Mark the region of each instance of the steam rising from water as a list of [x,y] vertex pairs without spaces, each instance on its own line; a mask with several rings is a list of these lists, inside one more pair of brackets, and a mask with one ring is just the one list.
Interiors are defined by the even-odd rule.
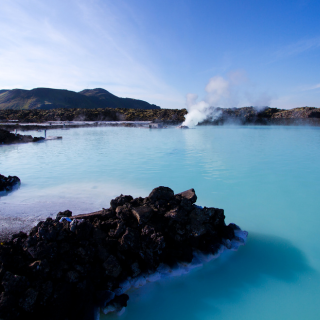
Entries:
[[186,102],[188,113],[185,117],[184,125],[190,127],[196,126],[200,122],[201,122],[210,117],[217,118],[219,114],[211,105],[217,105],[221,99],[226,98],[230,95],[229,86],[230,88],[230,83],[226,80],[220,76],[215,77],[211,78],[205,88],[205,90],[207,93],[205,99],[199,102],[195,101],[198,99],[198,95],[189,93],[186,98]]
[[[243,72],[239,71],[236,71],[228,75],[228,79],[218,76],[211,78],[205,88],[206,94],[205,98],[201,101],[197,101],[198,95],[190,93],[186,95],[186,104],[188,112],[182,125],[184,126],[193,127],[199,123],[207,119],[214,120],[220,116],[221,112],[217,107],[224,107],[228,108],[235,107],[239,107],[241,99],[250,105],[261,105],[266,106],[270,104],[271,96],[266,93],[261,93],[257,95],[250,92],[245,92],[244,97],[240,99],[239,95],[236,89],[237,87],[247,81],[247,80]],[[261,107],[255,107],[259,109]],[[243,102],[241,101],[244,107]]]

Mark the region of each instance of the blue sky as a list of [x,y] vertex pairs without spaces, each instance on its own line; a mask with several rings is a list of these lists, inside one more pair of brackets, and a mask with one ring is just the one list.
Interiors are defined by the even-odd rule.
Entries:
[[0,89],[45,87],[62,88],[78,91],[87,88],[101,87],[119,96],[142,99],[165,108],[182,108],[186,106],[186,97],[193,93],[193,99],[204,100],[221,107],[264,106],[287,108],[306,106],[320,107],[320,1],[304,0],[268,0],[213,0],[209,1],[141,0],[63,0],[0,0]]

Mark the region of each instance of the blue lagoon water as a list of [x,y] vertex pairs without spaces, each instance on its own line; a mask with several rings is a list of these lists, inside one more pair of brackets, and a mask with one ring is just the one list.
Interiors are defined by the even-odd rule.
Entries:
[[[227,252],[217,259],[186,275],[148,284],[142,288],[130,292],[130,299],[128,307],[120,319],[139,320],[144,319],[208,320],[247,319],[319,319],[320,313],[320,246],[319,241],[320,203],[320,128],[310,127],[267,127],[225,126],[221,127],[200,127],[188,130],[169,129],[155,130],[132,128],[83,128],[67,130],[51,130],[49,135],[63,135],[62,140],[20,145],[0,146],[0,173],[6,175],[18,175],[22,181],[21,189],[0,198],[1,231],[14,224],[19,227],[27,227],[48,216],[53,216],[59,211],[70,209],[74,214],[90,212],[109,207],[110,200],[121,193],[136,196],[147,196],[152,189],[161,185],[170,187],[177,193],[193,187],[198,195],[197,204],[225,209],[226,223],[234,222],[249,233],[247,244],[236,252]],[[108,315],[104,319],[119,319]],[[30,132],[35,136],[42,133]]]

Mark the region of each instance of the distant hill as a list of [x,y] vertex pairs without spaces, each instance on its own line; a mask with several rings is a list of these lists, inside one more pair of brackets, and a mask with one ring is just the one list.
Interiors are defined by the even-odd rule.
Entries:
[[94,89],[87,89],[79,92],[79,94],[84,95],[93,101],[97,104],[101,104],[100,107],[105,108],[105,107],[112,108],[117,108],[140,109],[160,109],[160,107],[142,100],[140,100],[129,98],[120,98],[112,94],[106,90],[99,88]]
[[62,89],[40,88],[36,88],[31,90],[16,89],[8,90],[0,90],[0,110],[8,109],[21,110],[39,109],[46,110],[60,108],[79,108],[83,109],[106,108],[117,108],[140,109],[162,109],[154,104],[150,104],[146,101],[129,98],[120,98],[101,88],[93,89],[87,89],[77,93],[77,92]]

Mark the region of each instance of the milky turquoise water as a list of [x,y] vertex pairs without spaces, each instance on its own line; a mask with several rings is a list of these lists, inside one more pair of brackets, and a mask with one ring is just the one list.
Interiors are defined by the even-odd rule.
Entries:
[[[319,319],[320,313],[320,244],[319,237],[320,215],[320,129],[309,127],[203,127],[187,130],[172,129],[156,130],[129,128],[88,128],[49,131],[49,135],[63,135],[62,140],[20,145],[0,146],[0,173],[6,175],[18,175],[22,181],[21,189],[0,198],[0,216],[4,218],[14,215],[22,219],[16,223],[28,225],[40,218],[68,209],[76,213],[90,212],[109,206],[110,199],[122,193],[145,197],[155,187],[162,185],[170,187],[177,193],[193,187],[198,195],[197,204],[225,209],[227,223],[234,222],[249,232],[248,243],[237,252],[227,253],[190,274],[160,282],[153,283],[130,293],[129,306],[120,318],[133,320],[150,319],[200,320],[253,319]],[[43,133],[31,132],[36,136]],[[118,317],[105,317],[113,320]]]

